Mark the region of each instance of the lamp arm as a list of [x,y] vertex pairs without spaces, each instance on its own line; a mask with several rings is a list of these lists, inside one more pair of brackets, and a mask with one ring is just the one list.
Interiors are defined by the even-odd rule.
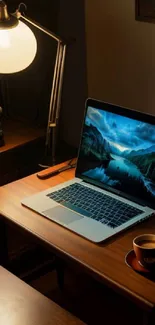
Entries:
[[56,141],[57,133],[56,135],[56,130],[59,118],[60,109],[63,79],[65,61],[66,51],[66,42],[59,36],[54,33],[43,27],[39,24],[29,18],[25,16],[21,15],[20,11],[16,12],[16,16],[18,19],[21,18],[32,25],[52,38],[57,41],[57,51],[55,63],[53,79],[51,92],[49,108],[48,121],[46,133],[46,140],[45,144],[46,150],[46,154],[47,154],[51,144],[51,130],[52,132],[52,164],[56,163],[55,162]]
[[29,23],[49,36],[56,40],[58,42],[66,43],[61,37],[50,31],[46,28],[42,26],[38,23],[28,17],[24,16],[18,12],[18,19],[21,18]]
[[[46,148],[46,155],[51,146],[52,148],[52,162],[54,165],[55,161],[56,140],[57,135],[56,133],[59,117],[61,101],[62,88],[63,80],[64,69],[66,50],[66,43],[65,45],[60,42],[58,44],[54,72],[52,87],[51,94],[49,109],[48,124],[47,123],[46,142],[45,144]],[[51,131],[52,133],[52,145],[51,142]]]
[[61,102],[60,102],[62,90],[63,80],[64,68],[65,64],[66,50],[66,44],[63,45],[63,47],[61,43],[62,51],[61,63],[60,72],[59,88],[58,91],[58,102],[56,114],[56,120],[60,119],[59,118],[60,108]]

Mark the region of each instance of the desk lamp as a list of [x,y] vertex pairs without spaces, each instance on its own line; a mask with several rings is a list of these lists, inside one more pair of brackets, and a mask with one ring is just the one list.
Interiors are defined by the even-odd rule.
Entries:
[[[56,130],[58,122],[60,110],[62,88],[64,68],[65,59],[66,51],[66,43],[63,39],[40,25],[24,15],[22,15],[20,11],[21,6],[26,4],[21,3],[18,8],[14,14],[8,14],[7,6],[4,1],[0,0],[0,74],[6,74],[15,73],[25,69],[27,67],[32,63],[35,57],[37,50],[37,42],[35,37],[32,31],[25,23],[25,21],[32,25],[49,36],[57,42],[57,50],[54,71],[51,94],[49,108],[48,122],[47,126],[45,148],[46,146],[46,154],[52,146],[52,165],[55,161],[56,139]],[[52,139],[52,145],[51,142],[51,137]]]

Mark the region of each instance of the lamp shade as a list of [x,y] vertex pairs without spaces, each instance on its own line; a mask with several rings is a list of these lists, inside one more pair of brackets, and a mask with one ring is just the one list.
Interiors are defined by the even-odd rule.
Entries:
[[36,39],[33,33],[29,27],[24,23],[20,21],[19,21],[18,25],[10,29],[1,29],[0,32],[0,73],[5,74],[14,73],[23,70],[31,64],[35,57],[37,50],[37,44]]

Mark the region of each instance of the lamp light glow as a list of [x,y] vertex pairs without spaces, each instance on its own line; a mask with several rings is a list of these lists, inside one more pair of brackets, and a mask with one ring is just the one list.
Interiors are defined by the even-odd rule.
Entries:
[[25,69],[26,68],[31,64],[35,57],[37,50],[37,42],[35,37],[31,29],[24,23],[20,21],[19,21],[18,25],[10,29],[1,29],[0,32],[0,73],[5,74],[18,72]]

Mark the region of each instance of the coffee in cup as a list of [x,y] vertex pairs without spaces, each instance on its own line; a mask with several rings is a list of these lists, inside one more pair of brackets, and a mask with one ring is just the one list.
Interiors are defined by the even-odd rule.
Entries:
[[145,267],[149,268],[153,266],[155,266],[155,235],[153,234],[146,234],[138,236],[133,240],[133,247],[137,258],[140,264]]

